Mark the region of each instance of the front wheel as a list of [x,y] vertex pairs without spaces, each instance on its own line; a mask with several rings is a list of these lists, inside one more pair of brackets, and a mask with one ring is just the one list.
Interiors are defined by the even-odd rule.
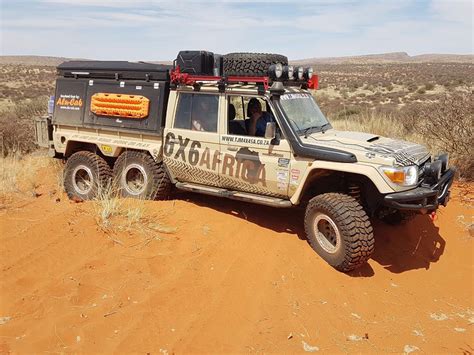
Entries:
[[362,206],[353,198],[347,195],[338,193],[328,193],[317,196],[310,200],[307,206],[305,216],[305,230],[308,241],[314,250],[326,261],[332,266],[340,271],[347,272],[355,269],[367,262],[374,250],[375,241],[371,224],[369,219]]

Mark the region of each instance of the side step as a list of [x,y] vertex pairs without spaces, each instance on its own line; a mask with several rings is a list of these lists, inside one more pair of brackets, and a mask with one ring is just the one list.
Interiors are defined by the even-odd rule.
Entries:
[[268,196],[264,196],[248,193],[236,191],[228,190],[223,188],[213,187],[190,183],[183,183],[179,182],[175,185],[178,189],[182,190],[201,193],[220,197],[224,197],[232,199],[254,203],[273,207],[284,208],[291,207],[292,203],[288,200]]

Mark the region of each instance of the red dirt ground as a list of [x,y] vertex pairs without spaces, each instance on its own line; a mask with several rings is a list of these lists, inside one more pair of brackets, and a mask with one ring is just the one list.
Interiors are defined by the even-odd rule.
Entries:
[[473,219],[473,210],[466,201],[466,195],[472,199],[473,185],[456,186],[449,207],[440,209],[437,219],[433,224],[428,216],[419,216],[404,226],[390,227],[375,221],[376,252],[367,265],[349,274],[339,273],[323,262],[304,240],[301,213],[296,210],[280,210],[199,195],[177,194],[172,201],[144,202],[147,210],[159,224],[178,228],[172,233],[107,232],[98,227],[94,214],[93,202],[73,203],[62,194],[55,193],[55,179],[46,167],[38,173],[38,197],[16,196],[0,209],[0,270],[0,350],[25,353],[54,352],[233,353],[292,353],[318,350],[322,352],[473,353],[474,304],[473,295],[474,237],[465,225]]

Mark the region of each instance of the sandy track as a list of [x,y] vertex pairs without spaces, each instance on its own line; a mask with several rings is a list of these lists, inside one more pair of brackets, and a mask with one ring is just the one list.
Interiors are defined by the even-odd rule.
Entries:
[[390,227],[375,223],[376,253],[366,266],[350,274],[342,274],[331,268],[314,253],[303,237],[302,214],[295,210],[280,210],[192,194],[179,194],[174,201],[145,202],[148,210],[164,225],[178,227],[173,234],[158,233],[161,239],[146,239],[150,236],[132,232],[106,233],[96,225],[92,203],[73,203],[50,193],[54,188],[53,178],[43,169],[38,190],[42,195],[37,198],[17,198],[0,211],[1,224],[0,249],[1,256],[0,315],[0,327],[0,350],[17,352],[151,352],[156,353],[223,352],[301,352],[318,349],[327,352],[407,352],[418,348],[420,352],[472,353],[474,320],[474,256],[473,239],[462,222],[469,222],[474,211],[459,200],[472,190],[472,185],[457,187],[449,207],[442,208],[434,225],[427,216],[420,216],[404,227]]

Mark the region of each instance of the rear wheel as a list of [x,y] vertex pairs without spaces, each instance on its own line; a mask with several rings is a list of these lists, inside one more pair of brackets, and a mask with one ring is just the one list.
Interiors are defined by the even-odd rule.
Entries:
[[142,199],[166,199],[169,195],[171,184],[167,174],[162,163],[157,163],[147,152],[130,151],[126,151],[118,157],[114,165],[114,181],[120,192],[123,197],[130,197]]
[[279,63],[283,65],[288,65],[288,61],[287,57],[279,54],[257,53],[230,53],[223,56],[223,67],[224,75],[231,76],[266,76],[270,65]]
[[87,151],[81,151],[75,153],[69,157],[66,163],[64,174],[64,187],[67,194],[70,199],[90,200],[95,198],[100,188],[106,188],[110,183],[112,176],[112,172],[106,161],[95,153]]
[[305,229],[308,240],[313,249],[326,261],[332,266],[340,271],[347,272],[353,270],[362,265],[369,259],[373,252],[375,242],[370,221],[362,206],[353,198],[347,195],[338,193],[329,193],[317,196],[310,200],[307,206],[305,216]]

